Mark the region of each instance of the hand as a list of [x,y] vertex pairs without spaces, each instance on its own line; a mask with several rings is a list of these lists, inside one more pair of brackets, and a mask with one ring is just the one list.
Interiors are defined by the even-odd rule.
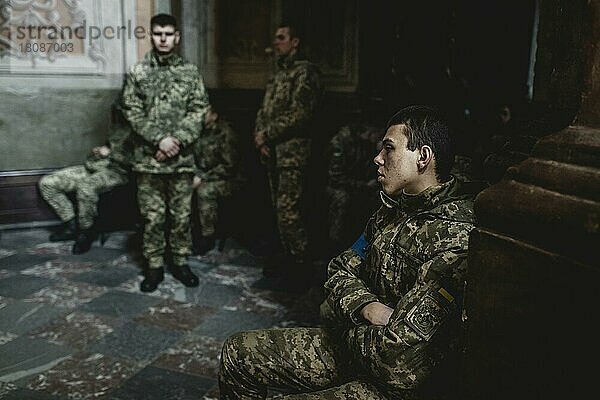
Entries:
[[162,162],[166,160],[168,158],[166,154],[161,150],[157,150],[157,151],[154,157],[158,162]]
[[97,146],[92,149],[92,152],[94,156],[102,158],[105,158],[109,156],[111,150],[110,149],[108,146]]
[[196,176],[193,177],[192,188],[195,189],[196,189],[201,186],[202,182],[202,179],[200,177]]
[[271,157],[270,156],[270,151],[269,147],[265,144],[264,144],[260,147],[260,151],[261,155],[267,158]]
[[180,143],[178,139],[168,136],[164,138],[159,142],[159,149],[165,153],[169,158],[176,156],[180,150]]
[[261,149],[263,145],[265,145],[266,140],[266,136],[264,131],[259,131],[254,133],[254,138],[255,146],[257,149]]
[[361,309],[361,314],[365,320],[369,321],[372,325],[387,325],[393,312],[393,309],[380,302],[373,302],[368,304]]

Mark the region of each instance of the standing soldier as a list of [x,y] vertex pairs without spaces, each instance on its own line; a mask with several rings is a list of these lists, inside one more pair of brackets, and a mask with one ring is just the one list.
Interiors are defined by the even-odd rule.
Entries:
[[204,132],[196,142],[195,147],[195,156],[197,171],[194,181],[194,187],[196,191],[198,212],[201,235],[197,244],[197,250],[199,254],[204,254],[215,246],[215,233],[217,222],[219,201],[225,197],[230,196],[234,188],[237,159],[237,143],[235,135],[229,123],[220,119],[217,112],[211,110],[206,114]]
[[[158,14],[151,19],[151,38],[153,49],[146,55],[144,60],[134,65],[128,74],[123,93],[124,114],[134,129],[134,161],[133,170],[137,172],[138,204],[144,221],[143,252],[148,264],[141,286],[142,292],[153,292],[164,277],[164,264],[168,265],[173,276],[187,286],[191,287],[199,285],[198,277],[192,273],[187,263],[187,258],[191,253],[190,217],[191,213],[192,178],[195,172],[193,145],[201,131],[203,118],[208,106],[208,97],[200,74],[196,66],[187,62],[174,51],[181,40],[175,19],[172,15]],[[170,249],[170,257],[166,259],[167,242]]]
[[332,250],[334,255],[350,245],[353,239],[358,236],[367,219],[376,209],[379,203],[379,192],[376,177],[376,169],[372,161],[380,140],[383,135],[383,129],[361,124],[351,124],[340,129],[330,142],[328,158],[328,180],[326,189],[329,202],[329,238]]
[[290,268],[285,275],[305,276],[308,271],[306,266],[308,242],[305,217],[302,204],[307,164],[309,157],[314,120],[314,116],[321,93],[320,73],[317,66],[304,59],[299,52],[300,38],[294,28],[288,24],[282,24],[276,31],[273,46],[277,61],[278,71],[268,81],[262,105],[257,114],[254,137],[255,145],[267,166],[272,202],[275,210],[280,238]]
[[[84,164],[63,168],[43,177],[39,183],[39,187],[41,195],[57,214],[62,222],[58,229],[49,236],[50,241],[63,241],[76,239],[72,249],[73,254],[82,254],[89,250],[97,234],[94,226],[100,194],[107,192],[116,187],[127,183],[130,169],[127,144],[130,143],[130,127],[117,127],[112,130],[105,145],[94,147]],[[74,192],[77,203],[77,217],[73,205],[67,196],[69,192]]]

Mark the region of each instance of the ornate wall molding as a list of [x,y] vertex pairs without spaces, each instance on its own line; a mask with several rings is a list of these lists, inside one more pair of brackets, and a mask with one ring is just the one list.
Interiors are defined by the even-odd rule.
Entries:
[[14,74],[19,75],[96,75],[121,74],[131,62],[130,58],[138,40],[147,38],[135,22],[135,9],[131,10],[131,1],[114,0],[0,0],[0,75]]

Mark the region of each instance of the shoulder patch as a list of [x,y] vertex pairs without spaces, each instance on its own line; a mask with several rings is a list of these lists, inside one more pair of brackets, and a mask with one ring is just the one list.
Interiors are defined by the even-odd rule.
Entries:
[[450,312],[454,302],[454,297],[447,291],[443,287],[438,290],[431,290],[425,293],[421,300],[409,311],[404,319],[407,324],[425,340],[429,341],[442,324]]
[[367,248],[369,244],[363,234],[359,237],[351,247],[351,248],[363,261],[367,258],[366,257]]

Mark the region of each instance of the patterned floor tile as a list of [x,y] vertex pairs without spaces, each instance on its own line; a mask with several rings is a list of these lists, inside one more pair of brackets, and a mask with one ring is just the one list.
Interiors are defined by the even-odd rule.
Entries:
[[61,307],[67,309],[73,309],[94,299],[107,292],[107,288],[87,284],[79,282],[58,282],[53,285],[40,290],[27,297],[24,301],[31,302],[43,303]]
[[67,279],[72,275],[81,273],[85,271],[89,271],[95,269],[95,264],[90,262],[85,262],[61,259],[55,259],[26,269],[20,272],[23,274],[42,278],[55,279]]
[[0,346],[0,381],[7,382],[14,382],[21,379],[27,379],[51,368],[68,358],[72,352],[70,349],[43,341],[20,337]]
[[127,281],[137,277],[139,275],[139,271],[132,268],[122,268],[111,266],[100,266],[94,269],[73,276],[69,279],[76,281],[89,283],[100,286],[115,287],[120,285]]
[[170,347],[181,338],[183,332],[168,330],[143,324],[129,322],[124,325],[115,329],[113,332],[103,337],[88,347],[88,351],[138,362],[148,362],[159,356],[161,352]]
[[101,354],[94,354],[78,353],[54,367],[38,375],[27,383],[27,389],[47,393],[60,398],[81,399],[94,399],[99,398],[116,389],[139,371],[140,367],[133,363],[105,356]]
[[207,316],[213,314],[216,310],[206,307],[187,303],[183,303],[171,300],[165,300],[153,306],[152,306],[145,312],[133,318],[137,322],[144,323],[161,327],[168,329],[179,330],[191,330],[204,320]]
[[220,355],[223,342],[209,337],[191,335],[184,338],[166,351],[152,365],[157,367],[216,379],[218,374]]
[[1,332],[0,330],[0,345],[1,345],[5,344],[18,337],[18,335],[8,332]]
[[0,268],[7,270],[20,271],[36,265],[44,265],[46,262],[56,258],[55,256],[18,253],[4,258],[0,258]]
[[129,317],[141,313],[149,307],[161,301],[155,297],[119,291],[110,291],[81,306],[78,311],[102,314],[113,317]]
[[224,340],[232,334],[240,331],[263,328],[269,328],[275,326],[279,322],[257,314],[222,310],[217,313],[210,316],[192,331],[196,335],[213,337],[218,340]]
[[49,323],[30,331],[28,335],[30,338],[47,340],[52,343],[63,345],[76,349],[86,349],[90,343],[94,343],[100,338],[113,332],[115,328],[121,326],[123,322],[102,315],[74,312],[64,316],[54,319]]
[[65,259],[79,261],[87,261],[97,263],[105,263],[115,259],[124,254],[125,249],[112,249],[100,247],[93,246],[89,251],[83,254],[77,255],[69,255],[64,257]]
[[52,242],[40,243],[26,251],[30,254],[34,254],[52,256],[66,256],[72,254],[73,241],[65,241],[63,242]]
[[0,269],[0,279],[5,279],[12,276],[14,276],[19,272],[4,270],[5,269]]
[[23,388],[18,388],[9,392],[3,396],[0,392],[0,398],[3,400],[61,400],[60,398],[44,393],[31,390]]
[[0,308],[0,331],[16,334],[23,334],[44,324],[52,319],[64,314],[66,310],[59,308],[37,303],[28,303],[21,301],[11,301],[13,302],[3,303],[4,307]]
[[45,229],[13,229],[15,230],[3,231],[2,234],[2,248],[10,250],[19,250],[34,246],[40,243],[48,242],[49,230]]
[[214,268],[207,273],[206,276],[214,281],[223,285],[235,286],[239,286],[247,288],[260,279],[262,275],[261,270],[248,268],[248,267],[230,264],[223,264]]
[[220,308],[225,307],[235,302],[242,295],[242,289],[238,287],[213,283],[206,280],[201,280],[199,287],[195,288],[187,288],[186,293],[185,302],[187,302],[204,305],[214,308]]
[[0,249],[0,258],[3,258],[11,256],[14,254],[16,254],[16,251],[14,250],[9,250],[1,248]]
[[179,373],[150,366],[145,368],[132,378],[124,385],[109,396],[109,400],[185,400],[198,399],[208,391],[214,384],[214,380],[196,376]]

